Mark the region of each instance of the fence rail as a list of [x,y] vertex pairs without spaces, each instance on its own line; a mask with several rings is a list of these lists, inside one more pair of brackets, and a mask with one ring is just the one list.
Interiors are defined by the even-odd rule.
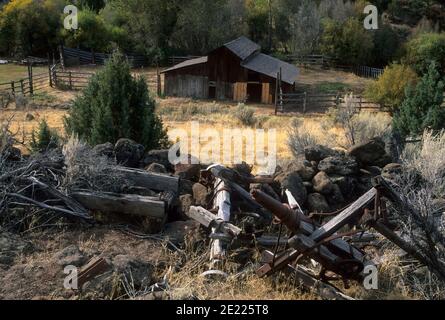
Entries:
[[337,60],[327,56],[313,54],[315,55],[305,55],[301,56],[295,55],[289,55],[285,58],[288,62],[293,63],[299,65],[319,66],[327,68],[331,68],[344,71],[351,72],[361,77],[372,78],[377,79],[384,71],[384,69],[377,68],[366,66],[361,66],[341,65]]
[[90,79],[94,74],[89,72],[67,71],[61,70],[57,64],[52,66],[50,70],[51,78],[51,85],[59,89],[66,90],[81,90],[85,88],[88,84]]
[[51,82],[49,73],[42,73],[34,75],[33,70],[32,63],[28,67],[28,77],[4,83],[0,83],[0,95],[5,96],[27,95],[31,95],[49,87]]
[[[341,106],[341,104],[345,102],[344,96],[338,93],[328,94],[317,94],[304,92],[302,93],[279,93],[277,99],[275,109],[275,113],[290,113],[299,112],[303,113],[319,111],[325,111],[329,108],[337,108]],[[353,102],[357,104],[360,110],[365,110],[365,109],[378,111],[383,110],[380,104],[378,104],[366,99],[362,96],[354,96],[354,100]]]
[[[61,49],[63,56],[65,66],[82,65],[89,64],[104,65],[109,58],[110,60],[111,54],[90,52],[84,50],[62,47]],[[147,61],[145,57],[141,55],[136,55],[128,54],[126,56],[131,66],[135,68],[145,66],[147,65]]]

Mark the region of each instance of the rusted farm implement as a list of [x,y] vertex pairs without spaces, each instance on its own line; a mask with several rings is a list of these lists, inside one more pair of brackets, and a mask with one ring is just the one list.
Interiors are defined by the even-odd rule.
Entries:
[[[230,216],[231,195],[239,197],[247,203],[260,219],[268,219],[273,215],[276,222],[286,226],[291,234],[285,243],[285,249],[280,252],[265,250],[262,256],[262,265],[255,271],[259,277],[269,276],[279,271],[290,272],[298,279],[301,284],[311,290],[315,289],[323,298],[350,299],[329,282],[337,280],[343,281],[347,287],[349,281],[362,282],[365,276],[364,267],[374,262],[368,260],[364,251],[344,240],[353,236],[359,239],[366,236],[366,230],[372,228],[425,265],[429,265],[429,261],[404,240],[394,231],[387,214],[387,203],[402,210],[409,210],[389,184],[381,177],[374,178],[372,188],[354,202],[345,208],[333,213],[320,215],[333,217],[326,223],[320,225],[313,216],[306,216],[290,192],[286,191],[288,203],[284,204],[262,191],[254,189],[250,194],[240,185],[258,182],[267,182],[269,178],[262,177],[246,179],[232,170],[215,164],[208,169],[215,179],[215,185],[212,212],[200,207],[191,207],[188,213],[189,217],[212,229],[211,237],[212,241],[211,255],[212,267],[216,267],[225,253],[223,244],[238,238],[245,239],[250,237],[239,228],[229,222]],[[298,262],[309,259],[317,263],[321,267],[317,275]]]

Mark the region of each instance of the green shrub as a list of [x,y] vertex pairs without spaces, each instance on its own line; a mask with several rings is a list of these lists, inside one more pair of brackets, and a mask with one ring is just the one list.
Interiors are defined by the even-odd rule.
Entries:
[[378,79],[378,80],[369,85],[365,93],[368,98],[376,102],[389,109],[391,113],[396,112],[402,103],[405,97],[405,90],[410,85],[414,85],[418,81],[418,77],[415,71],[412,70],[409,66],[397,64],[393,64],[387,67],[386,67],[384,72]]
[[254,113],[255,113],[254,109],[249,107],[244,104],[240,103],[237,108],[235,114],[235,116],[243,125],[248,126],[252,126],[256,124],[257,120]]
[[160,117],[155,114],[155,101],[151,98],[145,81],[143,77],[135,78],[131,75],[129,64],[121,53],[115,53],[103,70],[99,72],[92,78],[87,87],[75,100],[65,120],[65,127],[68,134],[74,134],[93,145],[109,142],[115,142],[121,138],[128,138],[136,141],[151,149],[165,146],[169,143]]
[[372,50],[374,46],[374,42],[372,34],[363,28],[363,22],[356,18],[350,18],[344,22],[344,23],[330,19],[326,19],[324,22],[324,31],[321,40],[321,49],[322,53],[336,59],[340,64],[351,65],[361,65],[365,64],[370,60]]
[[57,148],[59,146],[60,138],[58,134],[48,126],[46,120],[42,120],[39,124],[37,131],[33,129],[32,133],[30,147],[33,152],[44,152],[53,149]]
[[416,136],[422,134],[425,129],[436,131],[445,128],[445,108],[442,107],[444,96],[444,89],[445,87],[440,75],[436,69],[436,65],[432,63],[427,72],[420,81],[415,88],[409,86],[406,92],[406,97],[401,106],[399,111],[395,115],[393,121],[394,127],[403,137],[412,136]]
[[406,45],[406,54],[404,58],[405,64],[410,65],[420,74],[425,73],[433,61],[442,75],[445,75],[445,33],[424,33],[409,41]]

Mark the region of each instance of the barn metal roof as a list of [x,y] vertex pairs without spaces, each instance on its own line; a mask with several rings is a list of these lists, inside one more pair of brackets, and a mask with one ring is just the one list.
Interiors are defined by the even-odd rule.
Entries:
[[282,74],[282,81],[292,85],[296,80],[299,73],[298,69],[295,66],[275,58],[262,53],[260,53],[253,56],[241,64],[244,68],[275,78],[277,77],[277,73],[281,70]]
[[242,36],[238,38],[223,45],[236,55],[242,60],[244,60],[256,52],[262,49],[261,48],[258,44],[257,44],[244,36]]
[[198,58],[187,60],[171,67],[160,72],[163,73],[179,69],[191,66],[200,64],[207,63],[208,59],[208,57],[207,56],[203,56]]

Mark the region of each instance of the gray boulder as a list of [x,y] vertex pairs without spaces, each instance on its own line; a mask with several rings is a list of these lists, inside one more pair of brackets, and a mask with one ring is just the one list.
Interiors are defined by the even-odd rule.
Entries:
[[315,212],[320,213],[329,212],[329,205],[325,197],[321,194],[317,193],[313,193],[308,195],[307,200],[307,208],[308,208],[310,212]]
[[170,150],[167,149],[163,150],[152,150],[146,153],[143,158],[141,162],[143,167],[147,167],[148,166],[152,163],[158,163],[164,165],[165,168],[169,171],[173,170],[173,166],[170,162],[168,158],[169,151]]
[[321,171],[313,178],[312,183],[314,191],[320,193],[324,194],[328,194],[332,193],[334,185],[329,177],[326,173]]
[[352,157],[346,156],[331,156],[333,157],[328,157],[319,162],[318,168],[320,171],[324,171],[328,174],[345,175],[355,175],[358,171],[358,164],[356,160]]
[[352,146],[348,151],[348,154],[356,158],[358,162],[365,166],[368,166],[376,164],[376,161],[380,159],[386,155],[385,144],[381,138],[374,138],[370,140],[363,143]]
[[113,144],[109,142],[106,143],[97,145],[93,148],[93,151],[96,155],[101,156],[105,156],[110,158],[114,158],[115,155],[114,148]]
[[55,259],[57,263],[58,264],[62,266],[72,265],[77,267],[81,267],[86,261],[86,257],[85,256],[76,245],[71,245],[57,252],[54,256]]
[[283,175],[281,178],[281,187],[283,191],[288,190],[289,190],[297,202],[301,204],[305,203],[307,198],[307,193],[306,189],[302,180],[297,172],[294,172]]
[[329,177],[333,183],[339,186],[341,193],[347,197],[345,198],[350,198],[352,195],[354,191],[357,184],[357,179],[353,177],[347,176],[333,175]]
[[206,207],[211,198],[211,196],[209,192],[205,186],[199,183],[195,183],[193,186],[193,197],[195,201],[196,205]]
[[304,151],[306,160],[310,161],[314,161],[318,162],[328,157],[332,156],[337,155],[336,151],[332,149],[322,145],[317,145],[313,146],[309,146],[304,148]]
[[179,191],[180,195],[189,194],[193,194],[193,188],[194,182],[184,179],[180,179],[179,182]]
[[118,255],[114,257],[112,262],[114,271],[120,276],[122,281],[130,283],[134,286],[135,289],[143,289],[149,286],[153,283],[153,277],[154,267],[152,264],[141,261],[133,257],[126,255]]
[[345,198],[344,198],[339,186],[335,184],[334,183],[332,191],[328,196],[327,194],[326,198],[331,208],[336,209],[342,208],[345,201]]
[[114,150],[115,148],[116,159],[119,164],[123,165],[128,167],[135,168],[139,167],[139,163],[143,157],[144,151],[144,146],[141,145],[130,139],[123,138],[118,140],[116,144]]
[[180,195],[179,200],[181,209],[181,213],[185,215],[189,211],[190,207],[194,205],[194,199],[192,195],[190,194]]

